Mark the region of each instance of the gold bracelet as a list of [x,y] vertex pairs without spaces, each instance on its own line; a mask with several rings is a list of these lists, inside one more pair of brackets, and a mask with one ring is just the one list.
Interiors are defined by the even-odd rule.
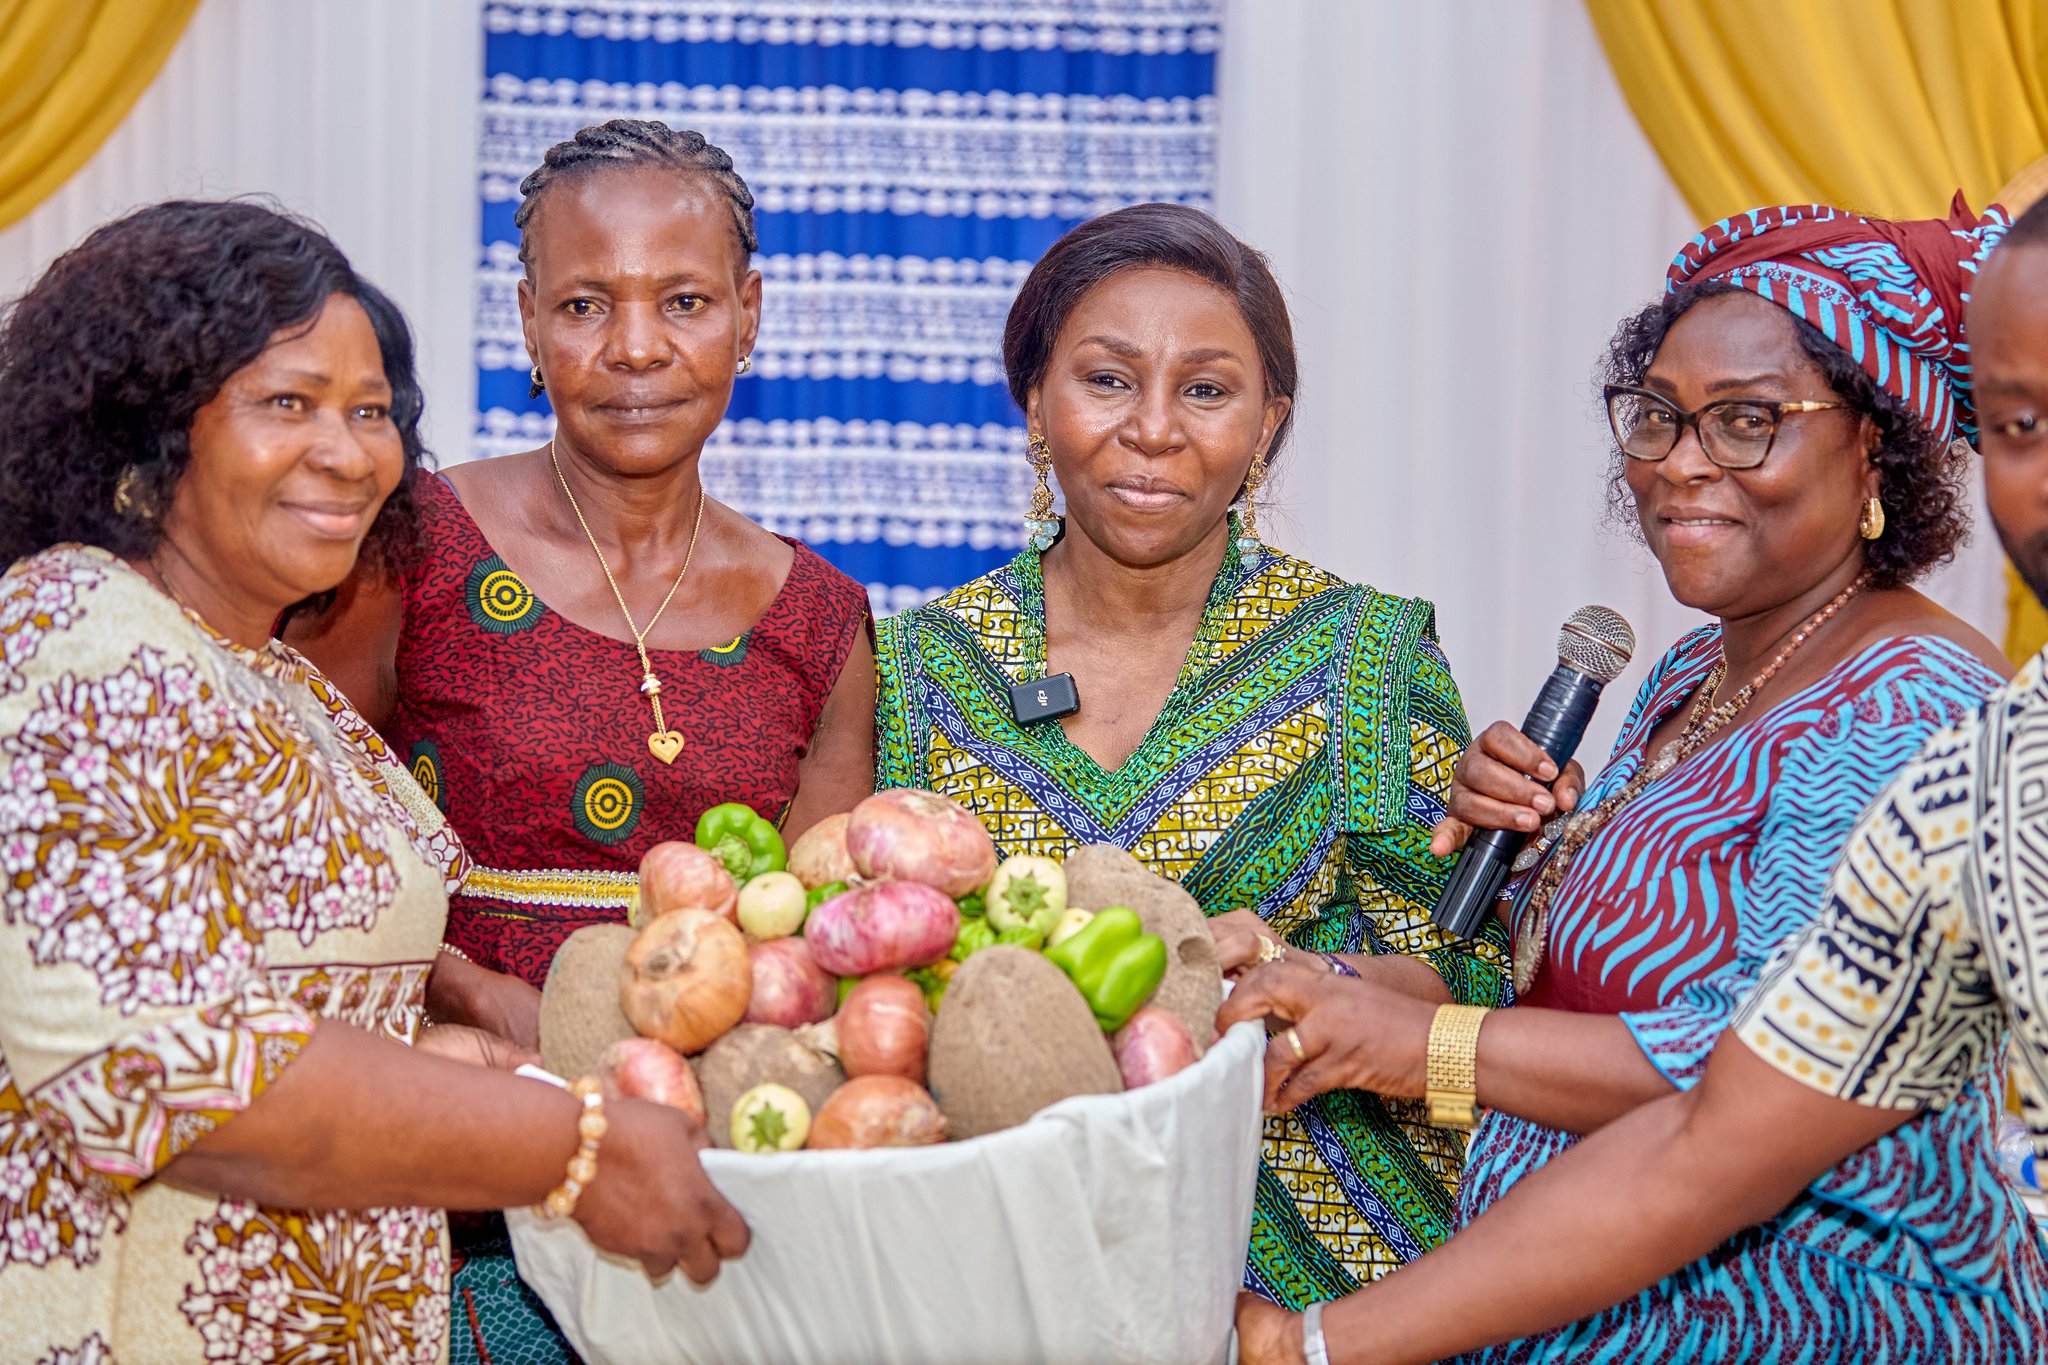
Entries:
[[602,1086],[597,1077],[585,1076],[575,1081],[569,1088],[571,1094],[578,1098],[582,1107],[578,1120],[579,1146],[568,1162],[564,1181],[547,1195],[534,1211],[543,1219],[561,1219],[573,1214],[581,1194],[594,1179],[597,1172],[598,1149],[608,1129]]
[[1480,1025],[1489,1011],[1481,1007],[1444,1003],[1435,1012],[1428,1040],[1426,1070],[1426,1098],[1431,1122],[1436,1125],[1469,1129],[1477,1124],[1476,1057]]

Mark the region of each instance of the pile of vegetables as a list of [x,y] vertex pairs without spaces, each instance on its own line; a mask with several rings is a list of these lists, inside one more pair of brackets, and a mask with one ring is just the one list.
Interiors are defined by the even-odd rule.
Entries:
[[788,848],[773,823],[739,803],[706,811],[691,843],[661,843],[646,854],[628,924],[580,929],[556,956],[543,997],[542,1060],[560,1074],[598,1073],[617,1094],[675,1105],[705,1122],[715,1143],[748,1152],[915,1146],[1001,1130],[1070,1095],[1117,1092],[1168,1077],[1199,1059],[1222,994],[1214,947],[1194,900],[1116,847],[1081,848],[1063,862],[1027,855],[1001,860],[987,830],[962,806],[928,791],[893,789],[813,827]]

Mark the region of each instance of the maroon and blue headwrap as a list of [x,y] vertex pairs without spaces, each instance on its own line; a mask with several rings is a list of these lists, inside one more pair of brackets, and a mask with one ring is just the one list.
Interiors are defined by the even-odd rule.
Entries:
[[1801,317],[1856,360],[1886,390],[1895,395],[1937,435],[1977,440],[1963,312],[1978,267],[2011,225],[2007,211],[1995,205],[1982,217],[1974,215],[1959,191],[1946,219],[1888,222],[1821,205],[1765,207],[1732,217],[1705,229],[1680,252],[1667,273],[1667,293],[1702,281],[1722,281],[1749,290]]

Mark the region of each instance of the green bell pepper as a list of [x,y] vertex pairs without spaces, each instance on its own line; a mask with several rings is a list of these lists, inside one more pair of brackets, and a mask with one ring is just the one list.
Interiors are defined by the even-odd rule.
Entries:
[[971,919],[963,922],[949,957],[953,962],[963,962],[974,953],[986,947],[994,946],[998,940],[996,932],[985,919]]
[[1045,955],[1074,982],[1105,1032],[1118,1029],[1154,994],[1165,974],[1169,954],[1163,937],[1145,932],[1138,913],[1124,906],[1099,910],[1082,929],[1045,951]]
[[963,918],[979,918],[985,914],[985,904],[983,895],[977,891],[959,898],[956,902]]
[[844,892],[850,888],[845,881],[834,881],[810,890],[806,894],[806,911],[814,910],[826,900]]
[[783,870],[788,862],[785,843],[775,825],[744,804],[734,802],[715,806],[704,812],[696,826],[694,843],[716,856],[736,881],[741,884],[766,872]]

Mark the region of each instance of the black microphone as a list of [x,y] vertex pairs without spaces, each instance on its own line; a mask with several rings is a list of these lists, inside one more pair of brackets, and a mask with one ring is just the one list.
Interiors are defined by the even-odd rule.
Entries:
[[[1626,620],[1609,608],[1593,605],[1576,610],[1563,624],[1557,641],[1558,665],[1546,681],[1521,728],[1523,733],[1547,753],[1561,772],[1579,745],[1603,688],[1624,670],[1632,655],[1636,640]],[[1431,914],[1435,925],[1466,940],[1476,937],[1502,890],[1527,835],[1515,830],[1478,829],[1462,851],[1449,883]]]

